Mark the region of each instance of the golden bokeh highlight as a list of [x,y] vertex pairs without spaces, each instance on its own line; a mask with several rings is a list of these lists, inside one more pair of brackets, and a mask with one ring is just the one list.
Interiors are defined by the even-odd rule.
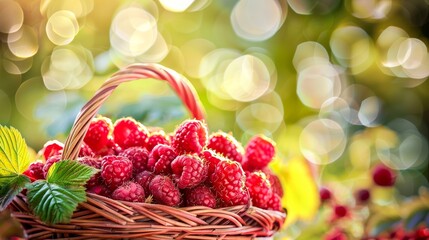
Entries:
[[46,25],[46,33],[50,41],[56,45],[66,45],[72,42],[74,38],[79,31],[79,25],[76,17],[73,12],[65,10],[61,10],[56,12],[50,16]]
[[1,0],[0,3],[0,32],[3,33],[11,33],[15,32],[19,30],[23,24],[24,20],[24,15],[23,11],[21,7],[16,1],[10,0]]

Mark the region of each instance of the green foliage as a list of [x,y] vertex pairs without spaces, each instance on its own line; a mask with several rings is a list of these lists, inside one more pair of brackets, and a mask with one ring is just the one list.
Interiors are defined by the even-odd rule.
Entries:
[[416,229],[419,225],[425,221],[429,215],[429,208],[423,208],[412,212],[405,220],[405,229],[407,230],[411,230]]
[[4,126],[0,126],[0,183],[3,184],[10,183],[12,179],[16,177],[27,169],[30,163],[28,151],[27,146],[19,131],[12,127],[10,128]]
[[26,185],[26,184],[30,183],[30,179],[27,176],[23,175],[17,175],[16,177],[10,178],[9,177],[9,182],[3,183],[0,187],[0,211],[3,211],[10,203],[18,193],[22,191]]
[[380,234],[388,231],[401,224],[401,220],[398,216],[398,218],[384,219],[374,226],[374,227],[371,231],[370,235],[372,236],[376,236]]
[[60,161],[53,164],[51,168],[49,169],[47,177],[47,183],[53,183],[58,184],[62,186],[75,185],[84,185],[90,178],[94,174],[98,171],[98,170],[89,166],[81,164],[75,161],[69,160],[63,160],[65,161]]

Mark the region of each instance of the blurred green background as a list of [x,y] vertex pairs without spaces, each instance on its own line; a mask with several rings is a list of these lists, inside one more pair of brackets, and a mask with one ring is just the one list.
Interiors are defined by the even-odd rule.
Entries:
[[[429,56],[427,47],[429,34],[429,1],[425,0],[221,0],[167,0],[113,1],[89,0],[0,0],[0,37],[1,41],[0,82],[0,124],[13,126],[21,131],[30,146],[38,151],[49,138],[64,141],[78,111],[105,80],[118,69],[132,63],[141,62],[159,63],[175,70],[189,79],[195,87],[206,109],[207,121],[211,131],[230,131],[244,144],[251,135],[262,133],[272,137],[277,143],[279,157],[286,167],[290,158],[303,157],[309,163],[316,187],[328,183],[339,191],[346,202],[353,189],[368,182],[368,172],[375,163],[382,162],[397,171],[398,177],[393,196],[399,200],[416,195],[422,187],[429,188],[428,169],[429,84]],[[113,118],[132,116],[149,126],[161,126],[171,132],[178,123],[189,116],[176,96],[163,82],[147,80],[127,84],[118,88],[99,113]],[[381,199],[381,204],[389,205],[392,200]],[[297,236],[300,232],[292,230],[292,235]]]

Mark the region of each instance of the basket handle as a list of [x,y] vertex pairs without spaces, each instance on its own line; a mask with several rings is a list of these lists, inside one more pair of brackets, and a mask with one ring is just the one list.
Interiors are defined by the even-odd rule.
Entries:
[[132,64],[116,72],[112,77],[105,81],[95,94],[82,108],[77,116],[64,145],[63,153],[61,159],[76,159],[81,148],[81,144],[88,129],[91,120],[96,114],[104,102],[118,86],[122,83],[128,82],[140,79],[155,79],[167,81],[186,106],[191,115],[196,119],[200,120],[204,120],[204,111],[201,103],[195,90],[188,80],[173,70],[162,66],[158,64]]

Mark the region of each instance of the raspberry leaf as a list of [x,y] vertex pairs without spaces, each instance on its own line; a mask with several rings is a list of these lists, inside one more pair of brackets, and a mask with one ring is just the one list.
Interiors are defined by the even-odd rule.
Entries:
[[60,161],[53,164],[49,170],[47,176],[47,183],[54,183],[62,186],[73,185],[84,185],[94,174],[98,172],[98,170],[92,167],[80,163],[76,161],[70,160],[63,160],[65,161]]
[[24,187],[30,180],[22,174],[28,167],[30,163],[29,155],[26,143],[19,131],[12,127],[0,126],[0,211],[3,211],[13,199]]
[[79,203],[86,200],[85,188],[80,185],[62,185],[54,183],[50,183],[44,180],[39,180],[34,182],[28,187],[27,196],[30,207],[37,216],[44,222],[48,224],[65,223],[69,222],[74,211]]

